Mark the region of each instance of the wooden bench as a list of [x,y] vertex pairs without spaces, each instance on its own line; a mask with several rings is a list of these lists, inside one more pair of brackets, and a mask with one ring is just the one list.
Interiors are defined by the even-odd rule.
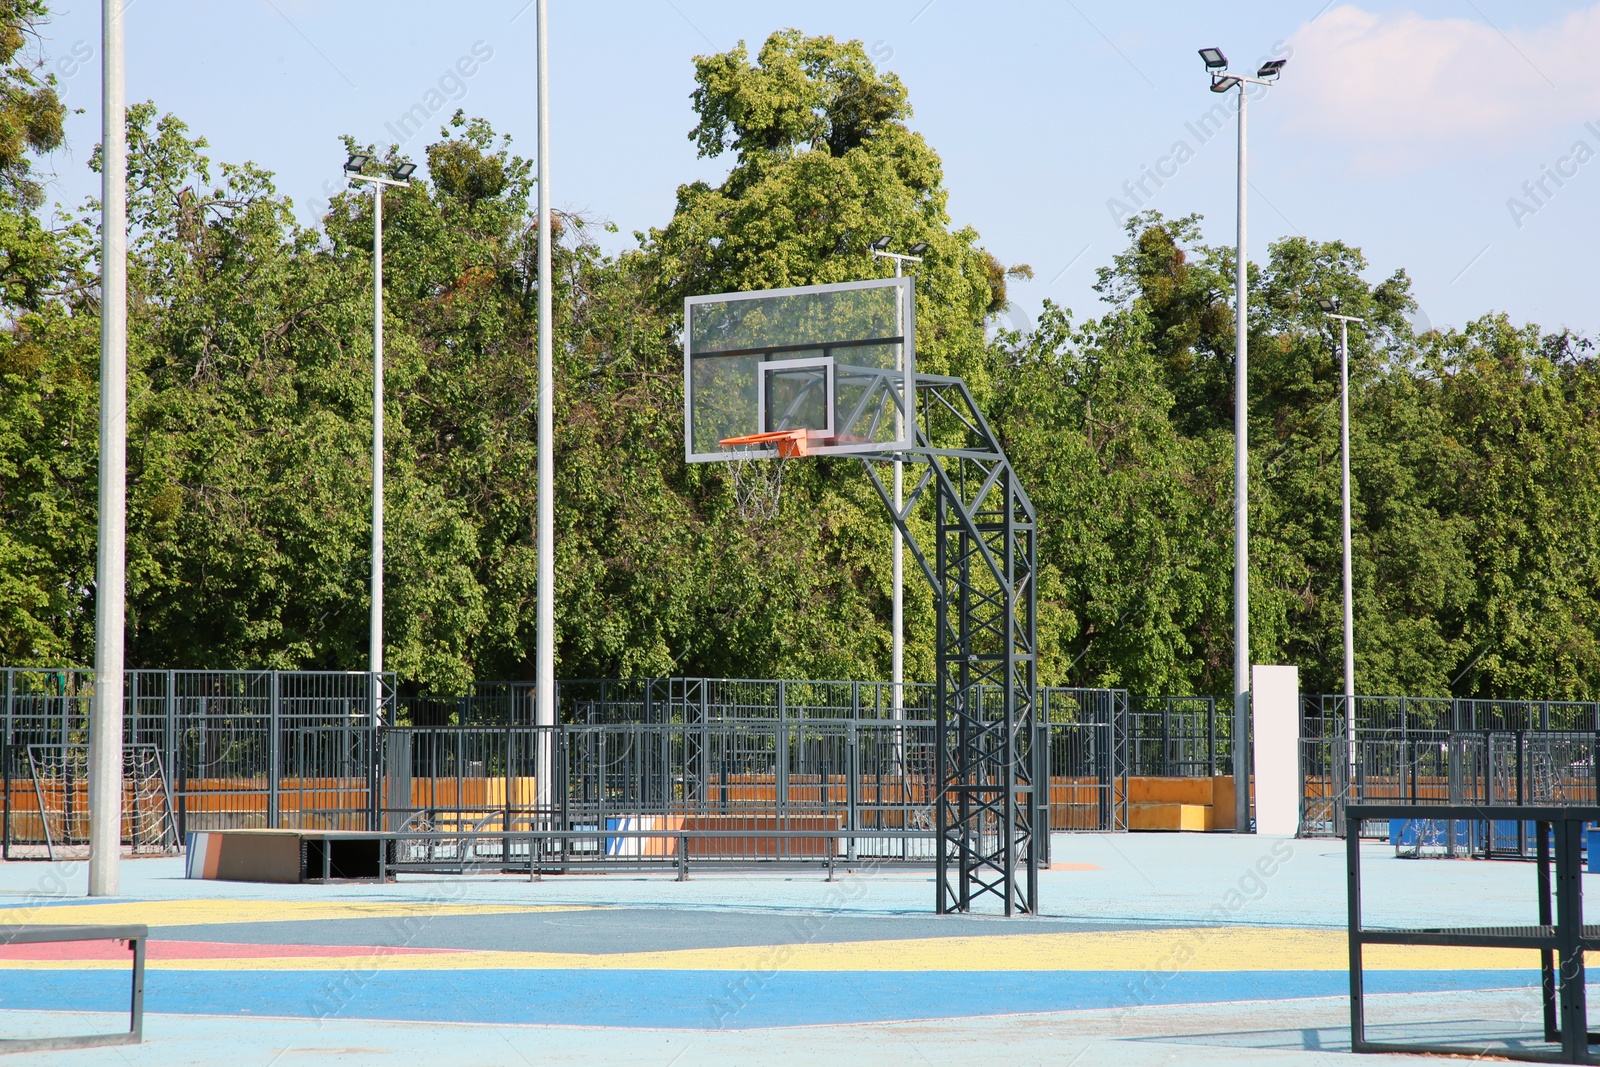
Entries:
[[0,946],[107,940],[127,941],[132,955],[132,985],[129,1029],[125,1032],[51,1037],[0,1039],[0,1053],[38,1051],[136,1044],[142,1041],[144,970],[148,927],[140,924],[119,925],[0,925]]

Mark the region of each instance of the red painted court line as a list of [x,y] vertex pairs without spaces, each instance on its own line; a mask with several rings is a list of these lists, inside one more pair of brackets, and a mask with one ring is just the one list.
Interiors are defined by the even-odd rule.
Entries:
[[[447,954],[460,950],[444,948],[251,944],[216,942],[150,940],[147,944],[147,960],[294,958],[366,957],[379,956]],[[34,961],[127,960],[127,946],[112,941],[91,941],[42,944],[0,946],[0,960]]]

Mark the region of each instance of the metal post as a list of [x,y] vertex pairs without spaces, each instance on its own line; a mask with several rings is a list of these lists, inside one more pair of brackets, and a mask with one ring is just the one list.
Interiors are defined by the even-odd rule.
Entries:
[[1567,1062],[1578,1063],[1587,1061],[1588,1038],[1582,920],[1583,916],[1580,849],[1582,822],[1564,817],[1555,823],[1556,900],[1556,927],[1559,976],[1559,1020],[1563,1058]]
[[124,0],[102,0],[103,47],[101,333],[98,549],[96,575],[95,686],[90,751],[90,851],[88,895],[111,896],[119,891],[121,831],[126,534],[126,168],[124,37]]
[[[893,591],[892,614],[892,717],[897,720],[904,719],[904,653],[903,582],[904,542],[897,522],[892,528],[892,569]],[[893,501],[897,514],[903,506],[903,463],[898,454],[893,462]],[[897,440],[905,440],[905,404],[910,402],[910,397],[905,397],[896,413]],[[897,336],[905,336],[903,299],[897,293],[896,300]],[[902,264],[900,258],[894,258],[895,278],[901,277]],[[902,341],[902,353],[906,349]]]
[[[1536,860],[1537,868],[1536,875],[1538,898],[1538,921],[1541,926],[1552,926],[1554,922],[1551,898],[1550,851],[1551,823],[1539,821],[1536,825],[1537,833]],[[1543,1005],[1544,1039],[1549,1042],[1560,1041],[1559,1028],[1556,1016],[1556,951],[1549,949],[1540,949],[1541,990]]]
[[1250,692],[1248,505],[1248,322],[1246,223],[1247,219],[1247,85],[1241,81],[1238,87],[1238,134],[1236,280],[1235,463],[1235,518],[1234,595],[1235,650],[1234,663],[1234,726],[1235,832],[1250,833]]
[[1348,320],[1340,318],[1341,460],[1341,496],[1342,500],[1344,685],[1347,744],[1347,763],[1352,781],[1356,758],[1354,663],[1351,506],[1349,427],[1348,329]]
[[1348,968],[1350,988],[1352,1051],[1361,1052],[1365,1044],[1364,1021],[1364,982],[1361,933],[1362,925],[1360,864],[1360,824],[1347,819],[1344,827],[1347,867],[1347,926],[1349,946]]
[[550,734],[555,722],[553,511],[553,366],[552,345],[551,201],[549,159],[548,60],[547,38],[548,20],[546,0],[537,0],[536,20],[537,104],[537,175],[538,189],[537,248],[538,293],[537,300],[537,361],[538,365],[536,570],[537,574],[536,678],[537,686],[536,725],[542,727],[537,774],[538,807],[548,811],[551,802],[553,757]]
[[382,210],[384,185],[373,182],[374,210],[373,259],[374,263],[373,350],[372,400],[373,406],[371,553],[369,640],[369,670],[375,674],[383,670],[384,467],[383,310],[383,283]]
[[269,828],[278,828],[281,820],[280,808],[281,756],[281,724],[280,679],[279,672],[273,671],[270,675],[268,727],[268,773],[267,824]]

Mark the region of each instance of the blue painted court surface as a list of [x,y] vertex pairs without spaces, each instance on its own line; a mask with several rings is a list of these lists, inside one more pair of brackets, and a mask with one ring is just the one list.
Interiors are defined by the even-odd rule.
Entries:
[[[1058,869],[1042,874],[1040,918],[932,917],[929,872],[878,872],[825,881],[821,872],[706,873],[682,884],[661,876],[407,878],[388,885],[280,886],[184,881],[179,860],[127,861],[122,900],[87,903],[81,866],[19,863],[0,866],[0,922],[145,921],[151,928],[146,1044],[133,1048],[9,1057],[11,1063],[225,1064],[231,1067],[308,1062],[432,1064],[846,1062],[969,1063],[1003,1045],[1010,1062],[1319,1062],[1348,1053],[1342,844],[1205,834],[1058,837]],[[1381,1036],[1476,1041],[1488,1050],[1537,1036],[1537,975],[1532,953],[1489,955],[1399,950],[1368,959],[1369,1020]],[[1376,844],[1366,851],[1370,924],[1433,925],[1529,922],[1535,909],[1531,864],[1400,860]],[[116,1028],[127,1001],[127,952],[104,948],[7,950],[0,958],[0,1027],[5,1037]]]

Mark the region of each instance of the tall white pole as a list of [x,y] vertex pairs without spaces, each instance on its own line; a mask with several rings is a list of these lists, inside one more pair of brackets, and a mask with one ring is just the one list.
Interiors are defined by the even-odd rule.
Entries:
[[371,566],[371,600],[369,627],[369,669],[375,675],[383,670],[384,469],[383,264],[382,227],[383,183],[374,183],[374,224],[373,379],[372,383],[373,421],[372,467]]
[[[892,568],[893,590],[892,619],[892,718],[904,719],[904,661],[903,578],[904,546],[898,523],[892,527]],[[898,455],[893,464],[893,498],[897,516],[903,505],[903,464]],[[901,336],[905,336],[904,309],[897,293],[897,325]],[[905,412],[903,406],[897,413],[897,437],[903,439],[905,435]],[[895,278],[902,276],[901,259],[894,258]],[[912,397],[902,397],[902,405],[911,403]]]
[[1343,627],[1345,712],[1349,768],[1348,781],[1353,784],[1356,767],[1353,619],[1351,514],[1351,493],[1349,443],[1348,321],[1341,317],[1340,372],[1341,410],[1341,486],[1343,561]]
[[553,809],[553,739],[549,734],[555,720],[553,497],[553,398],[551,224],[547,25],[547,0],[537,0],[537,52],[538,256],[537,349],[538,375],[537,478],[537,541],[536,725],[543,727],[536,784],[538,807],[545,813]]
[[1235,644],[1234,669],[1234,723],[1235,832],[1250,833],[1250,695],[1248,503],[1248,320],[1246,228],[1247,150],[1247,82],[1238,84],[1238,154],[1236,288],[1235,477],[1235,518],[1234,601]]
[[124,0],[102,0],[103,48],[101,333],[98,534],[96,584],[95,677],[90,730],[90,831],[89,896],[113,896],[119,892],[123,755],[123,688],[125,599],[126,391],[126,173],[124,32]]

